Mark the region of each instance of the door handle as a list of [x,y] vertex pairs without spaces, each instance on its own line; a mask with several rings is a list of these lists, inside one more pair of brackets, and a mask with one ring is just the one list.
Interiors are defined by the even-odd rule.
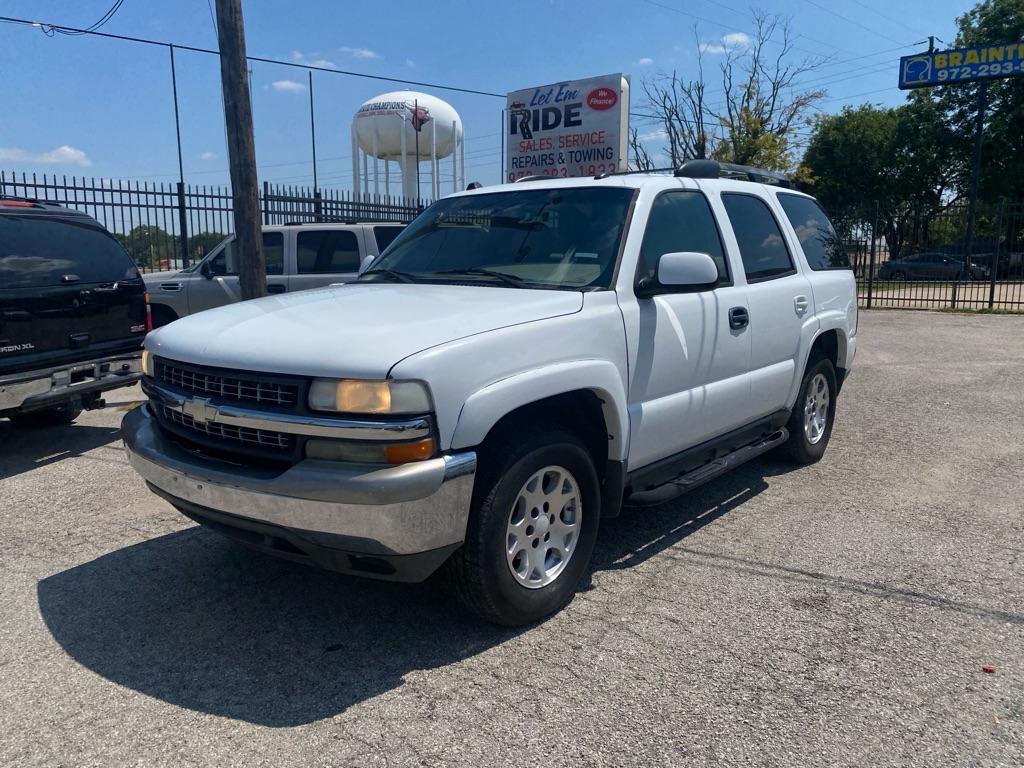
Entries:
[[165,291],[171,292],[178,291],[182,290],[182,283],[178,282],[167,282],[165,283],[161,283],[159,287]]
[[728,315],[730,328],[733,330],[738,330],[746,327],[749,323],[749,314],[747,308],[743,307],[734,307],[729,310]]
[[267,289],[268,293],[273,294],[280,294],[286,292],[286,285],[282,284],[273,284],[271,283],[267,285]]
[[794,297],[794,303],[796,314],[800,316],[807,312],[809,305],[808,297],[801,295]]

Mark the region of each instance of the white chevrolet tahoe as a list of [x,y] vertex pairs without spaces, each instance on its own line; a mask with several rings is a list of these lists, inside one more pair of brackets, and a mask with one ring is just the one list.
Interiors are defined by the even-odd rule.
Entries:
[[692,160],[672,175],[626,174],[587,179],[537,180],[469,191],[444,198],[424,211],[354,283],[227,306],[174,322],[147,337],[143,384],[150,401],[124,417],[123,433],[131,463],[153,490],[190,518],[267,552],[344,572],[414,582],[445,566],[462,601],[485,619],[508,625],[530,623],[569,602],[588,566],[601,518],[617,515],[624,501],[667,484],[690,488],[774,447],[801,464],[821,459],[833,429],[837,396],[856,355],[857,308],[854,278],[827,218],[812,198],[766,180],[758,171]]

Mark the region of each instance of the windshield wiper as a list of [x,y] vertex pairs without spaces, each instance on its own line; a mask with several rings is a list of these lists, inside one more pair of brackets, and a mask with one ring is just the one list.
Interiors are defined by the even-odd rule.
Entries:
[[449,275],[453,276],[464,275],[481,275],[495,278],[512,287],[529,287],[533,284],[519,276],[489,269],[480,267],[470,267],[470,268],[447,270],[436,272],[435,275]]
[[360,280],[368,275],[381,274],[391,277],[403,283],[413,283],[417,282],[416,277],[410,273],[400,271],[387,268],[376,268],[367,271],[360,275]]

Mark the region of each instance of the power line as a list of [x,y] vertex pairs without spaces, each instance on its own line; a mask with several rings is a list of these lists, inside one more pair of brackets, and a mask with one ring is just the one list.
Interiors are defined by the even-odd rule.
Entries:
[[[347,76],[464,93],[505,99],[507,94],[503,94],[456,86],[425,82],[319,66],[302,63],[256,56],[247,56],[249,61],[330,73]],[[22,25],[53,31],[64,31],[169,48],[219,56],[220,52],[216,50],[138,37],[96,31],[14,17],[0,16],[0,22]]]
[[920,30],[910,26],[905,23],[904,22],[886,15],[868,5],[860,0],[849,0],[852,2],[868,11],[881,19],[898,25],[920,36]]
[[901,43],[901,41],[891,37],[867,26],[855,20],[845,16],[813,0],[805,0],[803,1],[844,21],[855,25],[869,32],[892,42]]
[[106,11],[98,20],[84,30],[72,30],[52,25],[45,25],[44,32],[51,36],[55,32],[65,35],[71,36],[92,33],[110,21],[123,4],[124,0],[116,0],[113,6]]

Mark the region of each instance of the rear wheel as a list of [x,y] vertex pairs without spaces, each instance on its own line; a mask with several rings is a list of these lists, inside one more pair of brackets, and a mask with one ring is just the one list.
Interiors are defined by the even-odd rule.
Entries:
[[462,602],[479,616],[494,623],[509,626],[527,624],[555,612],[570,601],[588,565],[596,537],[600,513],[599,484],[593,461],[583,444],[572,434],[561,429],[539,430],[515,431],[482,451],[483,466],[478,478],[464,546],[448,561],[448,575]]
[[65,404],[55,407],[25,412],[16,412],[9,415],[10,420],[18,427],[27,428],[66,425],[71,424],[81,413],[83,409],[80,405]]
[[787,427],[790,436],[784,447],[787,454],[797,464],[810,464],[819,461],[825,453],[831,434],[834,421],[837,391],[835,370],[830,360],[823,357],[813,357],[807,366],[797,400],[794,406]]

